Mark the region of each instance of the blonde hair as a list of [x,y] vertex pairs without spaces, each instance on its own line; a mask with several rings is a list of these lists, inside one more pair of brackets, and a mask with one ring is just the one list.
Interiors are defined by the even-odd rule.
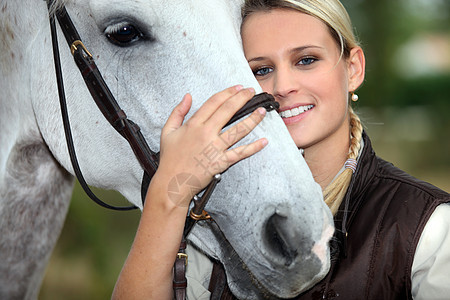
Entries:
[[[333,215],[337,214],[338,209],[344,198],[351,180],[353,174],[353,170],[349,168],[345,168],[343,172],[328,185],[323,191],[324,201],[329,207]],[[350,128],[351,139],[350,143],[349,152],[346,159],[353,159],[357,160],[359,152],[363,129],[360,119],[357,115],[353,110],[351,106],[349,106]]]
[[[242,23],[243,25],[247,17],[256,12],[268,12],[274,9],[292,9],[316,17],[327,25],[333,38],[341,50],[341,57],[348,58],[352,48],[360,46],[354,33],[350,18],[344,6],[337,0],[246,0],[242,10]],[[345,169],[338,177],[323,190],[324,200],[329,207],[334,215],[337,213],[338,209],[344,198],[351,180],[353,172],[351,169]],[[347,158],[357,159],[359,152],[363,128],[360,120],[349,104],[348,110],[350,121],[350,132],[351,138],[349,152]]]
[[242,10],[242,25],[247,17],[256,12],[267,12],[276,9],[293,9],[306,14],[310,15],[319,19],[327,25],[333,38],[334,38],[341,50],[341,53],[346,59],[349,55],[351,49],[359,45],[353,30],[352,24],[349,16],[344,6],[337,0],[246,0]]

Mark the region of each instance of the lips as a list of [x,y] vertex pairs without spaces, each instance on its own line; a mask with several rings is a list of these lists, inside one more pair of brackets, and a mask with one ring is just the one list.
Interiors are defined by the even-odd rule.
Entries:
[[279,112],[279,114],[283,119],[297,116],[313,108],[315,106],[313,105],[305,105],[303,106],[298,106],[291,109],[287,109]]

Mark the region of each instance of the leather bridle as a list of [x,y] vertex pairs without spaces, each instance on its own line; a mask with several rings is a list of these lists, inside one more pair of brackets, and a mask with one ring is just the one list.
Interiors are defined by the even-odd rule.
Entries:
[[[137,208],[136,206],[118,207],[112,206],[102,201],[91,191],[82,174],[76,155],[69,122],[58,44],[55,17],[58,21],[69,46],[75,62],[95,103],[112,127],[127,140],[144,171],[144,179],[141,194],[144,203],[148,183],[158,168],[159,154],[150,149],[137,124],[127,118],[125,112],[121,109],[99,71],[92,56],[83,43],[63,4],[55,10],[54,14],[50,14],[50,24],[54,59],[58,90],[65,135],[71,161],[75,174],[86,194],[96,203],[106,208],[116,210],[129,210]],[[220,174],[217,174],[205,189],[193,198],[193,206],[186,220],[183,238],[174,267],[174,287],[177,299],[185,298],[186,281],[185,274],[186,257],[184,253],[186,237],[192,228],[196,221],[211,218],[203,209],[220,179]],[[280,107],[272,96],[266,93],[262,93],[255,96],[242,107],[230,120],[225,127],[254,111],[257,107],[263,107],[269,111]],[[55,0],[45,0],[50,11]]]

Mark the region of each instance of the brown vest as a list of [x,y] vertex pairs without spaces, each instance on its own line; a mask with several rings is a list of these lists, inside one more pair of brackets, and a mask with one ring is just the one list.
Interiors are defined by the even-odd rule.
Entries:
[[[368,137],[364,134],[364,149],[344,200],[335,219],[335,238],[330,244],[332,252],[332,262],[330,271],[324,279],[309,290],[294,299],[361,299],[365,300],[411,299],[411,270],[416,247],[423,229],[430,216],[439,204],[450,202],[449,194],[429,184],[416,179],[381,159],[376,157]],[[231,299],[229,290],[226,286],[221,299]]]

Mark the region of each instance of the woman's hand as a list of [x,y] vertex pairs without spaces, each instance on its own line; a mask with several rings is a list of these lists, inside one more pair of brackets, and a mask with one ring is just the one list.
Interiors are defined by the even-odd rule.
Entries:
[[185,95],[180,104],[173,110],[162,131],[161,140],[160,165],[156,176],[162,176],[169,182],[168,187],[169,198],[181,206],[187,206],[194,195],[202,190],[211,180],[213,175],[223,172],[233,164],[258,152],[267,144],[267,140],[263,138],[248,144],[231,149],[230,148],[253,130],[264,118],[265,108],[258,109],[247,118],[222,132],[222,128],[241,107],[255,95],[253,88],[245,89],[238,85],[217,93],[207,100],[193,116],[183,124],[184,118],[189,111],[193,100],[189,94]]
[[160,165],[150,183],[144,209],[134,242],[115,287],[112,299],[172,299],[172,269],[180,243],[189,203],[192,197],[207,185],[215,174],[223,172],[231,165],[261,150],[267,143],[267,139],[260,139],[247,145],[243,145],[230,150],[228,149],[250,132],[264,117],[266,109],[260,108],[244,120],[222,132],[222,128],[231,118],[254,94],[254,89],[244,89],[239,85],[215,94],[183,125],[184,118],[190,109],[192,100],[190,95],[186,95],[178,106],[174,109],[162,131],[161,142]]

